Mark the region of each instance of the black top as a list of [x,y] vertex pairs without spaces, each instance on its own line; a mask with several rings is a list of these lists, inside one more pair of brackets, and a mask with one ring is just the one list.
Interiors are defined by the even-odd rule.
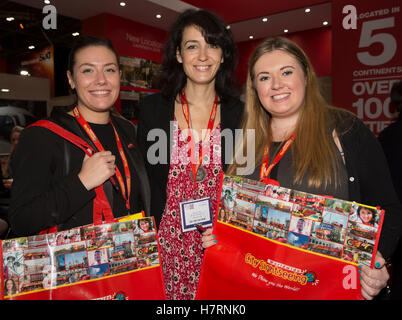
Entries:
[[[320,195],[330,195],[336,198],[344,200],[349,200],[348,187],[348,177],[347,172],[339,151],[337,153],[337,159],[339,167],[340,184],[337,188],[333,183],[325,187],[323,186],[319,188],[313,187],[308,185],[308,171],[304,176],[300,184],[295,184],[293,181],[295,170],[292,163],[292,146],[291,146],[270,173],[269,178],[273,179],[278,181],[281,187],[304,191],[305,192]],[[271,142],[269,161],[270,164],[279,151],[283,144],[282,142]],[[253,173],[245,177],[258,181],[260,178],[260,171],[261,161],[256,166]]]
[[[138,124],[138,142],[145,159],[146,167],[151,187],[151,215],[155,217],[156,224],[158,226],[165,208],[166,200],[166,190],[170,165],[170,160],[172,140],[172,134],[173,126],[171,125],[174,118],[174,100],[168,101],[159,93],[147,97],[140,102],[140,114]],[[243,113],[244,105],[240,100],[232,98],[226,101],[222,102],[220,110],[221,114],[221,149],[223,170],[226,169],[232,156],[235,140],[231,140],[235,135],[234,130],[240,127],[240,123]],[[146,158],[149,149],[155,151],[155,145],[160,146],[159,153],[162,163],[152,163],[151,159]],[[164,136],[159,135],[163,132]]]
[[[17,236],[24,236],[36,234],[43,230],[57,225],[59,231],[93,223],[93,200],[96,194],[94,189],[89,191],[85,188],[78,177],[85,154],[82,150],[63,138],[45,128],[39,127],[28,127],[22,133],[15,154],[13,165],[14,179],[12,186],[9,218],[13,233]],[[133,177],[130,204],[134,211],[144,210],[149,216],[150,200],[149,183],[146,174],[142,156],[135,141],[136,135],[136,128],[130,122],[118,115],[113,115],[112,120],[120,137],[127,160]],[[74,117],[62,112],[53,112],[50,120],[55,122],[85,140],[96,150],[93,144]],[[114,140],[114,134],[110,125],[93,125],[92,128],[107,151],[108,147],[116,156],[117,164],[124,175],[124,170],[121,164]],[[123,216],[127,214],[121,193],[114,190],[110,182],[106,181],[103,186],[110,203],[115,217]]]
[[[97,124],[89,123],[89,124],[105,150],[110,151],[116,157],[115,163],[117,167],[122,175],[124,183],[126,179],[124,168],[121,157],[120,157],[117,145],[113,128],[110,123],[106,124]],[[129,162],[129,166],[132,182],[132,187],[130,197],[130,204],[132,204],[131,211],[136,213],[144,209],[138,186],[139,179],[133,164]],[[124,212],[126,209],[125,201],[120,190],[120,187],[119,189],[111,188],[113,191],[112,211],[117,213]],[[118,184],[117,177],[116,180],[116,184]],[[127,186],[125,186],[126,190],[127,192]]]
[[397,121],[391,124],[387,127],[379,134],[378,138],[382,146],[388,162],[392,176],[393,183],[400,201],[402,203],[402,112]]
[[[361,120],[348,112],[339,109],[333,111],[334,126],[340,140],[341,145],[344,152],[348,181],[349,200],[372,206],[379,206],[386,211],[378,249],[381,252],[385,259],[390,258],[395,250],[402,232],[402,207],[393,188],[390,172],[382,149],[378,141],[374,135]],[[332,132],[332,128],[329,128],[329,132]]]

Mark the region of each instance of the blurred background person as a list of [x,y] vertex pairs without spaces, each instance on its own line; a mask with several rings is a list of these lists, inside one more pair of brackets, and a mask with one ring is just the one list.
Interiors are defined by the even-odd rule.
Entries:
[[12,179],[12,169],[11,165],[15,150],[18,144],[19,138],[20,135],[24,128],[25,127],[19,126],[14,126],[11,132],[10,137],[10,141],[11,145],[10,154],[6,162],[4,162],[4,164],[2,160],[2,168],[3,179]]
[[[402,204],[402,81],[393,84],[391,91],[391,100],[399,114],[397,120],[384,129],[379,135],[378,138],[382,146],[388,162],[394,186],[400,201]],[[402,242],[400,241],[397,249],[392,259],[393,266],[391,296],[392,299],[402,299]]]

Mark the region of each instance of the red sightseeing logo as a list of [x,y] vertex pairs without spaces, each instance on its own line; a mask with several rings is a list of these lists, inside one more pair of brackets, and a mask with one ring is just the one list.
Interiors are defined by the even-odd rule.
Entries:
[[[255,268],[265,272],[268,276],[270,274],[274,276],[291,282],[295,282],[300,284],[304,286],[309,283],[316,285],[319,281],[315,272],[311,271],[303,270],[274,261],[269,259],[265,260],[255,258],[251,253],[247,253],[245,257],[245,262]],[[260,277],[259,278],[261,281],[265,280]]]

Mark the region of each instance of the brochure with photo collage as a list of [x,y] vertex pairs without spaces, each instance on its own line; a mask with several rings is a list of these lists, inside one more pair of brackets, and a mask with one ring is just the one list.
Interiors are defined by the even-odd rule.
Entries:
[[157,237],[152,216],[140,219],[124,221],[107,224],[86,226],[50,234],[38,235],[5,240],[1,242],[2,247],[3,279],[4,297],[64,286],[117,275],[123,273],[159,265],[160,263]]
[[218,220],[249,231],[277,242],[314,253],[351,262],[368,266],[372,266],[377,248],[379,237],[384,216],[384,211],[378,208],[334,198],[316,195],[264,183],[241,177],[224,175],[222,184],[221,199],[218,208]]

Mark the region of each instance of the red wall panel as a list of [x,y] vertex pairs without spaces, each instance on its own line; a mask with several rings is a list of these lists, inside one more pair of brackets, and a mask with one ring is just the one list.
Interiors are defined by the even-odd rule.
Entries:
[[[286,36],[286,37],[298,44],[305,52],[309,58],[318,77],[327,76],[331,76],[332,45],[332,32],[330,27],[316,29],[290,34]],[[239,64],[237,70],[237,75],[240,83],[245,83],[246,79],[249,57],[255,48],[263,39],[254,40],[238,43],[239,57]]]

